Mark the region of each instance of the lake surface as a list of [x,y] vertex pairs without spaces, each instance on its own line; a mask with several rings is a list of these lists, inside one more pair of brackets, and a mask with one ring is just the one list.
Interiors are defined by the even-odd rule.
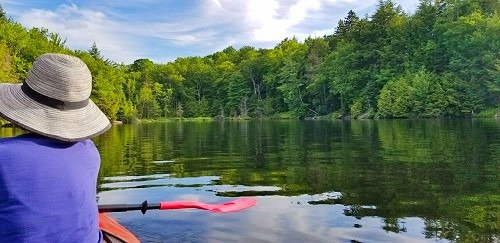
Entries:
[[[212,122],[172,122],[114,126],[110,131],[94,140],[101,153],[102,159],[98,190],[101,204],[156,202],[172,200],[197,200],[210,203],[221,203],[243,196],[256,197],[259,201],[256,206],[240,212],[219,214],[198,210],[166,211],[148,211],[144,216],[139,212],[112,213],[115,218],[145,242],[388,242],[441,242],[455,241],[494,242],[500,240],[500,120],[486,119],[450,120],[374,120],[352,121],[264,121]],[[2,127],[0,135],[10,136],[18,132]]]

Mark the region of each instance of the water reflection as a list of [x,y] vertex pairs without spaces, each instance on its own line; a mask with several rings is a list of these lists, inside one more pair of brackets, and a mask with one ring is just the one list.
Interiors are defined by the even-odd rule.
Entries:
[[[243,196],[259,196],[259,205],[247,211],[221,216],[198,212],[153,212],[143,216],[131,213],[114,215],[145,241],[230,241],[242,240],[271,242],[306,241],[375,241],[466,240],[490,242],[500,239],[500,122],[496,120],[403,120],[381,121],[362,121],[260,121],[224,122],[173,122],[115,126],[107,133],[94,140],[101,152],[102,162],[98,188],[102,203],[137,203],[146,199],[150,201],[196,199],[208,202],[219,202],[225,198]],[[3,129],[1,133],[10,137],[9,130]],[[192,218],[192,214],[204,216]]]

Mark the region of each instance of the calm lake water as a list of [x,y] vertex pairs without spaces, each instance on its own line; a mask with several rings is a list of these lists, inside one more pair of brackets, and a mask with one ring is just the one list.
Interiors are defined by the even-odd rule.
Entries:
[[[196,200],[212,203],[221,203],[243,196],[257,197],[259,203],[252,208],[235,213],[219,214],[198,210],[166,211],[148,211],[144,216],[139,212],[112,213],[115,218],[145,242],[388,242],[464,241],[481,242],[500,242],[500,120],[465,119],[458,120],[284,121],[192,122],[172,122],[114,126],[111,131],[93,140],[101,152],[102,160],[98,190],[101,204],[156,202],[172,200]],[[0,132],[1,136],[11,136],[17,132],[4,127]]]

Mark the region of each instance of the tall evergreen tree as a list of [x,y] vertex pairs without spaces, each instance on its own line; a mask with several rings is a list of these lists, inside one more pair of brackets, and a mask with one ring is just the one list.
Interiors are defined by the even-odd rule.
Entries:
[[3,8],[1,4],[0,5],[0,20],[6,20],[7,18],[6,13]]
[[94,41],[91,47],[88,51],[88,52],[94,59],[98,60],[102,59],[100,51],[97,46],[95,41]]

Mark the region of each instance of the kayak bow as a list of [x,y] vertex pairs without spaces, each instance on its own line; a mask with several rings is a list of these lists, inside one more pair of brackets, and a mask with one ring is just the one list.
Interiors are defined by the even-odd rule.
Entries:
[[99,228],[103,235],[103,242],[108,243],[141,243],[136,236],[132,234],[132,233],[122,226],[107,214],[105,213],[99,213]]

